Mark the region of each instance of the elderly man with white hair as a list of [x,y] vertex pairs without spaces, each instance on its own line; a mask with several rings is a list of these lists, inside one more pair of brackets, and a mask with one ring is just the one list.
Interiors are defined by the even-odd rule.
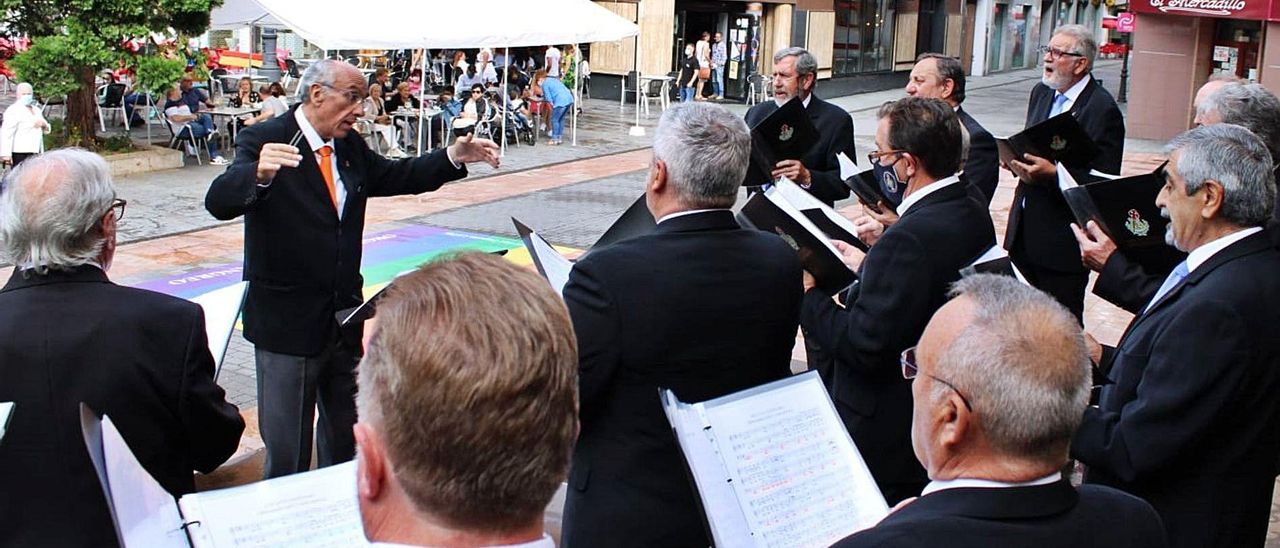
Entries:
[[0,126],[0,163],[7,165],[18,165],[28,158],[44,151],[43,135],[50,133],[50,125],[43,117],[41,107],[36,103],[32,85],[25,82],[16,85],[16,101],[6,109],[3,115],[3,122]]
[[802,294],[802,276],[797,253],[776,235],[740,227],[731,210],[747,167],[751,143],[746,124],[723,107],[705,102],[688,102],[665,111],[655,132],[652,164],[646,182],[646,204],[658,223],[653,232],[593,252],[575,265],[563,293],[578,339],[581,435],[573,453],[565,510],[562,547],[708,546],[710,542],[675,439],[657,396],[659,387],[672,389],[682,401],[702,401],[788,377]]
[[82,149],[60,149],[31,158],[9,173],[0,201],[0,249],[15,271],[0,292],[0,401],[15,402],[14,414],[0,447],[0,546],[115,546],[116,538],[112,517],[80,432],[80,403],[112,418],[143,467],[170,493],[176,496],[195,491],[193,470],[210,473],[236,451],[245,423],[214,380],[214,362],[207,343],[202,307],[183,299],[113,284],[107,276],[116,250],[118,225],[127,205],[115,192],[105,160]]
[[1087,409],[1072,445],[1072,455],[1087,466],[1086,482],[1112,486],[1146,499],[1160,513],[1173,547],[1261,547],[1265,543],[1280,447],[1280,341],[1274,327],[1280,324],[1280,253],[1261,228],[1270,218],[1276,192],[1270,154],[1261,139],[1244,128],[1228,124],[1199,127],[1174,138],[1165,150],[1170,155],[1165,184],[1155,202],[1170,220],[1165,240],[1189,255],[1168,276],[1131,323],[1114,350],[1095,346],[1092,357],[1113,382],[1102,388],[1098,406]]

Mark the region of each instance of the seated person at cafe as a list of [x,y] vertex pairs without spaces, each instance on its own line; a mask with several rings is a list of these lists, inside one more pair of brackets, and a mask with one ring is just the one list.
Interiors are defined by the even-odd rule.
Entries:
[[[396,88],[396,93],[384,102],[384,109],[390,116],[403,109],[417,111],[421,108],[421,104],[417,96],[413,93],[409,82],[401,82]],[[393,117],[395,125],[399,131],[404,132],[407,139],[412,142],[417,136],[416,120],[408,117]]]
[[210,162],[215,165],[225,165],[229,163],[220,154],[216,131],[211,117],[205,113],[192,113],[189,107],[182,99],[182,93],[179,88],[171,88],[166,95],[167,99],[164,115],[167,123],[174,135],[180,139],[188,135],[196,139],[205,138]]
[[[381,86],[376,83],[369,87],[368,96],[365,100],[364,109],[364,119],[371,123],[374,139],[381,137],[388,147],[387,156],[392,158],[404,156],[396,137],[396,131],[392,123],[392,119],[385,107]],[[373,150],[379,150],[374,145]]]
[[[252,80],[248,77],[242,77],[238,82],[238,88],[236,93],[228,96],[226,101],[228,106],[232,108],[255,108],[259,107],[262,101],[261,96],[258,92],[252,90]],[[248,113],[235,119],[234,123],[238,125],[234,129],[229,121],[227,125],[228,133],[234,134],[234,130],[240,129],[250,124],[249,120],[256,118],[258,114],[252,113]]]
[[469,97],[465,99],[461,112],[452,125],[454,135],[459,137],[473,132],[477,123],[487,118],[489,105],[485,95],[483,84],[476,83],[471,88]]

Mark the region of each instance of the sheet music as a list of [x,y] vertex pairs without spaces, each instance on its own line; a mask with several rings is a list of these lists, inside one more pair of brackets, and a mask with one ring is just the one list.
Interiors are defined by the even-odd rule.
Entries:
[[846,218],[788,179],[783,178],[774,186],[780,194],[798,210],[811,210],[816,209],[820,211],[837,226],[845,230],[851,235],[856,237],[858,233],[857,228]]
[[1099,171],[1095,169],[1091,169],[1089,172],[1089,175],[1099,177],[1104,179],[1113,180],[1120,178],[1120,175],[1114,174],[1110,174]]
[[239,487],[187,495],[181,499],[180,504],[188,521],[200,521],[200,525],[192,528],[193,544],[198,548],[299,547],[317,548],[369,546],[364,536],[357,500],[355,470],[357,464],[353,461],[304,473],[267,480]]
[[837,158],[839,166],[839,171],[841,180],[846,180],[856,175],[864,170],[858,168],[857,164],[843,152],[837,152]]
[[1060,189],[1064,191],[1069,188],[1080,186],[1069,171],[1063,164],[1059,162],[1056,165],[1057,178]]
[[216,365],[221,365],[244,300],[247,282],[242,281],[232,285],[208,292],[191,299],[203,308],[205,316],[205,324],[208,344]]
[[0,402],[0,440],[3,440],[8,424],[13,412],[15,405],[13,402]]
[[529,237],[532,244],[532,252],[536,254],[549,282],[558,294],[563,294],[563,290],[568,281],[573,263],[557,251],[543,238],[536,232],[532,232]]
[[[998,244],[994,244],[986,252],[973,262],[966,266],[966,268],[971,268],[981,264],[1009,257],[1008,251]],[[1014,265],[1011,260],[1010,265],[1016,278],[1022,283],[1027,285],[1031,285],[1026,279],[1015,264]]]
[[183,520],[175,500],[140,464],[109,417],[102,416],[102,442],[111,500],[120,533],[126,548],[188,548],[188,540],[182,528]]
[[759,546],[778,547],[807,547],[826,546],[854,532],[873,526],[888,513],[888,508],[865,464],[846,432],[817,376],[723,404],[707,403],[705,411],[715,434],[715,444],[733,480],[732,484]]
[[[788,178],[783,177],[765,192],[766,197],[788,215],[797,221],[800,225],[813,234],[837,257],[842,256],[822,230],[800,212],[798,208],[785,198],[784,191],[779,189],[788,184],[795,186]],[[856,230],[852,233],[856,235]]]
[[684,456],[692,471],[712,532],[714,546],[749,546],[754,544],[749,525],[729,481],[729,476],[709,435],[711,431],[706,428],[704,417],[695,406],[679,402],[671,390],[662,390],[662,399],[667,416],[674,429]]

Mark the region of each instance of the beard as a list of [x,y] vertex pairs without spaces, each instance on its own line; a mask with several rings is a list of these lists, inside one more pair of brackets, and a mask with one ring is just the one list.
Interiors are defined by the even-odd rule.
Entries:
[[[1166,225],[1166,229],[1164,237],[1166,245],[1182,250],[1179,248],[1174,235],[1174,227],[1171,222]],[[1170,220],[1170,215],[1167,208],[1161,208],[1160,213],[1161,217],[1166,220]]]
[[1041,82],[1046,86],[1054,90],[1060,90],[1070,82],[1071,75],[1054,71],[1054,72],[1042,75]]

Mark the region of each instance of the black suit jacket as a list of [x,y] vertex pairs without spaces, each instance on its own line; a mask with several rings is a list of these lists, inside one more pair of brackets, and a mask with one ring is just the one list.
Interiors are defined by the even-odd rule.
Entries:
[[999,177],[999,159],[995,138],[966,111],[961,107],[955,110],[969,136],[969,144],[968,155],[963,170],[963,179],[980,190],[985,199],[985,203],[989,205],[997,188]]
[[[850,191],[841,178],[836,154],[843,151],[851,160],[857,162],[854,138],[854,128],[851,116],[845,110],[812,95],[806,110],[819,136],[819,141],[800,161],[811,173],[810,193],[828,205],[833,205],[835,201],[849,197]],[[746,124],[751,128],[779,108],[771,99],[752,106],[745,115]],[[771,181],[746,181],[747,186],[759,186]]]
[[1162,516],[1173,546],[1262,546],[1267,527],[1280,442],[1280,341],[1273,332],[1280,319],[1280,253],[1273,248],[1266,234],[1258,232],[1216,253],[1146,312],[1133,320],[1104,367],[1113,383],[1102,388],[1099,407],[1088,409],[1073,443],[1072,454],[1089,467],[1086,481],[1116,487],[1148,500]]
[[[256,179],[257,157],[264,143],[289,143],[299,130],[294,108],[287,114],[247,128],[238,134],[236,161],[209,187],[205,203],[207,210],[221,221],[245,215],[245,242],[244,279],[249,281],[243,316],[245,337],[257,346],[273,352],[303,356],[317,355],[337,329],[335,312],[362,303],[360,267],[366,202],[369,197],[420,193],[436,189],[444,183],[466,176],[466,168],[456,169],[442,150],[420,158],[391,161],[374,153],[354,130],[334,141],[341,182],[347,193],[342,218],[338,218],[323,177],[304,137],[298,142],[303,159],[298,168],[282,168],[268,187],[259,186]],[[350,342],[358,344],[361,325],[355,323],[343,332]]]
[[15,273],[0,292],[0,401],[16,402],[9,429],[0,445],[0,546],[116,546],[116,535],[101,486],[90,460],[81,433],[79,404],[83,402],[96,412],[110,416],[145,469],[172,495],[194,492],[193,471],[210,472],[235,453],[244,425],[236,407],[226,402],[224,392],[214,381],[214,361],[208,349],[202,308],[193,303],[166,295],[114,285],[97,266],[83,266],[70,271],[52,271],[46,275]]
[[[1019,181],[1010,211],[1004,246],[1013,254],[1014,260],[1065,273],[1084,273],[1085,269],[1081,261],[1079,247],[1069,226],[1075,219],[1055,181],[1037,181],[1033,183]],[[1120,174],[1125,134],[1124,119],[1112,96],[1095,79],[1091,79],[1069,110],[1100,150],[1100,154],[1088,165],[1066,165],[1079,181],[1091,169],[1112,174]],[[1026,123],[1028,127],[1047,119],[1056,91],[1040,83],[1031,90]],[[1015,245],[1020,238],[1022,246]]]
[[1135,497],[1110,488],[1086,485],[1076,490],[1065,479],[1048,485],[1006,488],[957,488],[938,491],[922,497],[888,516],[875,527],[850,536],[835,544],[835,548],[871,548],[943,546],[951,548],[986,548],[990,547],[1063,548],[1097,547],[1120,548],[1161,548],[1167,546],[1160,519],[1149,504]]
[[915,457],[909,436],[912,412],[910,381],[903,379],[899,361],[902,350],[915,345],[930,318],[946,301],[950,285],[961,277],[958,271],[996,242],[988,208],[968,193],[964,184],[958,182],[927,195],[904,213],[897,223],[890,226],[865,257],[860,270],[860,281],[847,299],[848,308],[841,308],[820,291],[812,290],[805,295],[800,318],[807,339],[821,350],[822,358],[809,366],[819,371],[848,430],[890,503],[917,493],[901,492],[900,485],[922,486],[926,479],[923,470]]
[[575,265],[563,294],[578,338],[580,366],[580,434],[574,451],[565,511],[563,546],[703,546],[710,545],[692,484],[659,400],[659,387],[672,389],[683,402],[703,401],[789,376],[790,353],[795,341],[802,286],[797,254],[777,236],[740,228],[729,211],[712,211],[670,219],[658,225],[654,232],[596,250]]

